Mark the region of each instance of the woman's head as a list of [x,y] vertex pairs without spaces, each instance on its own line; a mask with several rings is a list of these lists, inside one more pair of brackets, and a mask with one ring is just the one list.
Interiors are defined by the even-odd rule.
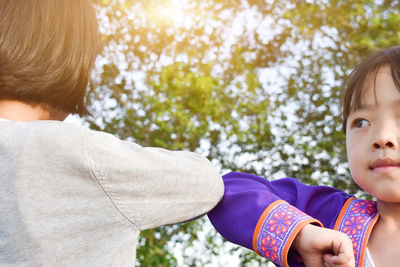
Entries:
[[16,100],[35,105],[59,109],[67,113],[74,113],[85,115],[89,113],[85,106],[84,99],[90,75],[99,48],[98,27],[96,14],[89,0],[13,0],[11,1],[0,1],[0,100]]

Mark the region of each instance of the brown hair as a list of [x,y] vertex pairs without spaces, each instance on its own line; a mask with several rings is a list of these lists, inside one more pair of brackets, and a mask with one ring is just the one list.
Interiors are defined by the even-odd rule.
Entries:
[[354,69],[348,79],[343,102],[343,121],[342,128],[344,133],[346,133],[346,129],[347,119],[350,113],[360,108],[364,84],[367,79],[370,75],[373,75],[373,80],[375,84],[377,74],[380,68],[385,66],[389,67],[393,81],[400,92],[400,46],[394,47],[378,51],[371,54],[361,61]]
[[82,116],[90,114],[85,105],[85,96],[91,71],[99,49],[98,25],[95,12],[89,0],[0,0],[0,99],[17,100],[33,105],[39,105],[45,108],[50,106],[68,113],[74,113]]

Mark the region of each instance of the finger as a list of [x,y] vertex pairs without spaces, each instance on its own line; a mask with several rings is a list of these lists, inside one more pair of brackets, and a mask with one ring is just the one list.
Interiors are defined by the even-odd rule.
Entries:
[[343,260],[343,258],[339,259],[338,260],[338,256],[333,255],[329,254],[325,254],[327,255],[324,255],[324,263],[326,267],[354,267],[355,265],[354,256],[349,258],[349,260]]
[[303,259],[304,265],[308,267],[319,267],[324,266],[324,261],[322,255],[312,255],[314,256],[310,256]]
[[325,254],[323,258],[324,260],[324,265],[327,267],[332,267],[332,259],[333,255],[331,254]]
[[329,262],[324,260],[324,267],[331,267],[331,264]]
[[351,261],[355,257],[352,255],[345,255],[342,253],[343,254],[335,255],[325,255],[323,260],[331,264],[344,264]]
[[323,266],[328,267],[355,267],[355,263],[353,262],[347,262],[349,263],[342,264],[336,265],[338,264],[333,264],[325,263],[325,265]]
[[329,258],[329,263],[334,264],[344,264],[348,262],[354,261],[353,245],[351,241],[348,237],[347,235],[343,234],[342,238],[338,240],[334,240],[333,243],[332,247],[333,249],[334,255],[330,255],[326,256]]

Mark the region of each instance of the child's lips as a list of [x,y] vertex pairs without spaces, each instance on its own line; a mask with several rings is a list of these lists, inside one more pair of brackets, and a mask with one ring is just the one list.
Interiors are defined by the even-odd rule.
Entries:
[[370,169],[377,172],[389,172],[391,171],[400,169],[400,162],[396,161],[393,160],[389,158],[384,158],[386,159],[379,159],[374,162],[370,165]]

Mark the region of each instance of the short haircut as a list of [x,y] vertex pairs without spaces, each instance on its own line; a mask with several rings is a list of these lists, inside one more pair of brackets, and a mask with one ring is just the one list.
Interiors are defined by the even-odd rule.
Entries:
[[82,116],[90,114],[85,105],[85,97],[88,84],[95,59],[99,50],[99,41],[98,24],[95,11],[89,0],[0,0],[0,99],[17,100],[25,102],[31,105],[39,105],[45,108],[49,106],[65,112]]
[[348,79],[343,102],[343,121],[342,128],[344,133],[346,133],[346,126],[348,117],[350,113],[360,108],[364,85],[369,76],[373,74],[373,80],[375,84],[376,77],[380,68],[385,67],[389,67],[394,83],[400,92],[400,46],[397,46],[374,52],[361,61],[354,69]]

